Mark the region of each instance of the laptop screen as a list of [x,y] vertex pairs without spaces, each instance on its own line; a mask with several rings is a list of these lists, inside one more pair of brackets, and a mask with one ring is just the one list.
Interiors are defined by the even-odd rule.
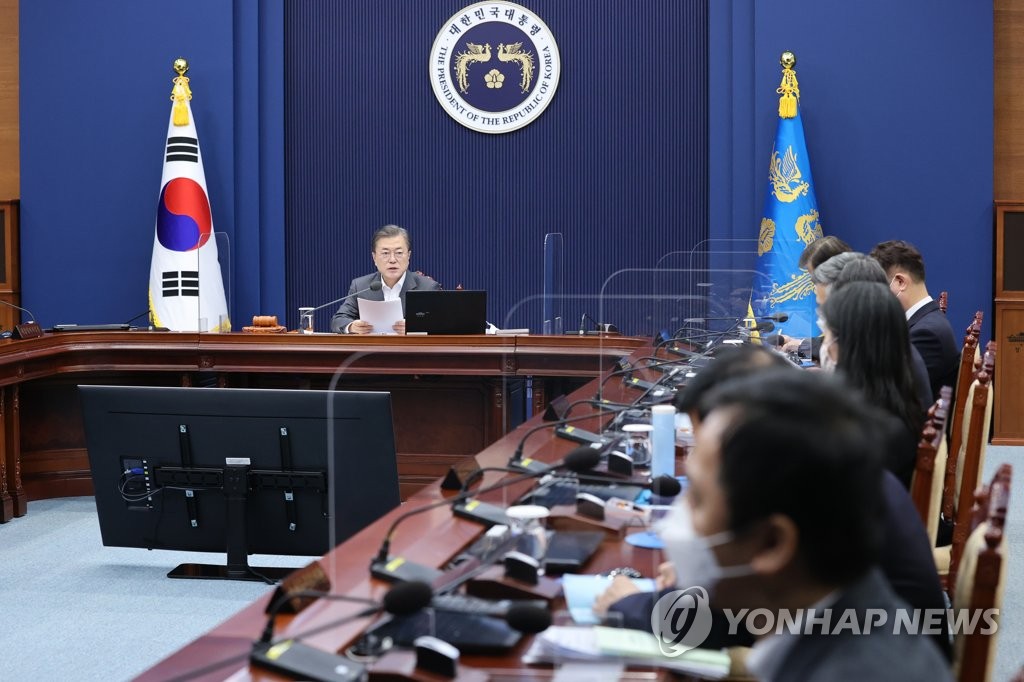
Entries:
[[406,292],[406,333],[449,334],[483,334],[486,328],[486,291],[478,290],[414,290]]

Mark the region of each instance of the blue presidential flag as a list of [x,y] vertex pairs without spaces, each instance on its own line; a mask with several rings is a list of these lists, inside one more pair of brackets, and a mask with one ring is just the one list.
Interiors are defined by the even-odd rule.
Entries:
[[799,268],[798,261],[804,247],[823,235],[798,103],[799,93],[791,52],[783,55],[783,80],[778,91],[781,95],[777,130],[770,160],[767,192],[760,226],[755,279],[751,297],[751,308],[755,317],[784,313],[789,315],[788,322],[776,324],[776,331],[800,337],[817,335],[816,308],[813,285],[807,272]]

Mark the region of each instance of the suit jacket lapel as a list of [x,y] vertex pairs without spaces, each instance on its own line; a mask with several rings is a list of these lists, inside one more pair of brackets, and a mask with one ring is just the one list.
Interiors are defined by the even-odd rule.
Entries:
[[930,301],[915,312],[908,321],[908,325],[912,327],[915,325],[928,314],[938,309],[938,303],[934,301]]

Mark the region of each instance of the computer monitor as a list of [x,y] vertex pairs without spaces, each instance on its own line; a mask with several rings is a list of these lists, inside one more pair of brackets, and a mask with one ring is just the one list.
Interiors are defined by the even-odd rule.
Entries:
[[406,333],[424,333],[433,335],[482,334],[486,329],[486,291],[468,290],[414,290],[406,292]]
[[109,546],[228,553],[227,565],[184,564],[168,576],[246,579],[280,578],[292,569],[252,568],[246,563],[248,554],[320,555],[400,504],[390,394],[385,392],[97,386],[81,385],[81,392],[88,451],[103,544]]

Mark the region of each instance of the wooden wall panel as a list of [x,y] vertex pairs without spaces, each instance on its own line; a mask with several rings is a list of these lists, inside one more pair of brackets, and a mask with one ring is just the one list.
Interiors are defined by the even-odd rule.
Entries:
[[18,0],[0,0],[0,201],[20,198],[19,129],[19,51],[18,28]]
[[1024,6],[1017,0],[994,0],[994,30],[995,70],[994,87],[995,99],[994,152],[994,198],[1000,200],[1024,200]]

